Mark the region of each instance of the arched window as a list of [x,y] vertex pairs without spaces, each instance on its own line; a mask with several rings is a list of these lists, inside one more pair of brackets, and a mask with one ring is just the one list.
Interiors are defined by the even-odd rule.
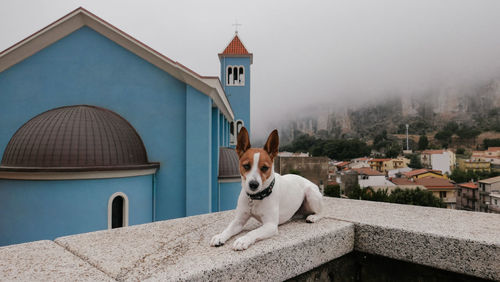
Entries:
[[230,125],[230,145],[235,145],[236,143],[235,126],[234,122],[231,122]]
[[239,83],[240,85],[244,85],[245,81],[244,68],[245,67],[241,66],[239,68],[239,76],[238,74],[239,79]]
[[227,71],[227,85],[231,85],[232,83],[232,77],[233,71],[231,66],[228,66]]
[[244,86],[245,82],[245,73],[244,66],[234,66],[228,65],[226,71],[226,85]]
[[109,198],[108,203],[108,229],[118,228],[128,226],[128,211],[129,207],[128,198],[124,193],[120,192],[116,192]]
[[231,84],[235,85],[239,85],[238,74],[238,69],[237,67],[233,67],[233,83]]
[[238,120],[236,123],[236,134],[238,134],[243,126],[244,126],[244,124],[242,120]]

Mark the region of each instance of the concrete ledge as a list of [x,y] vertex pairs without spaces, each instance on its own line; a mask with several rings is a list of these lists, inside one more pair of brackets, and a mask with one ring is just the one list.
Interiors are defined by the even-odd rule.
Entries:
[[38,241],[35,242],[13,245],[0,248],[0,280],[5,281],[113,281],[103,273],[51,241]]
[[[234,215],[234,211],[202,215],[111,230],[101,231],[58,238],[54,242],[42,241],[0,248],[0,278],[7,280],[179,280],[215,281],[228,280],[284,280],[305,272],[356,249],[360,251],[474,276],[500,281],[500,215],[403,205],[333,198],[325,198],[325,219],[313,224],[306,224],[302,218],[280,226],[279,235],[257,243],[245,251],[235,252],[230,247],[238,235],[219,248],[208,247],[210,238],[224,229]],[[258,224],[254,221],[246,225],[246,230],[255,228]]]
[[[153,223],[108,231],[103,231],[58,238],[56,242],[113,278],[119,280],[179,280],[216,281],[239,280],[272,281],[288,279],[352,251],[354,244],[354,224],[327,219],[314,224],[307,224],[302,218],[280,226],[279,235],[269,239],[258,242],[245,251],[237,252],[230,248],[234,240],[246,232],[236,236],[219,248],[209,247],[209,241],[212,236],[222,231],[234,215],[232,211]],[[258,224],[254,221],[247,223],[246,229],[254,229]]]
[[355,249],[360,251],[384,256],[396,259],[489,279],[500,280],[500,215],[483,213],[423,207],[344,199],[326,198],[326,213],[329,218],[348,221],[355,223]]

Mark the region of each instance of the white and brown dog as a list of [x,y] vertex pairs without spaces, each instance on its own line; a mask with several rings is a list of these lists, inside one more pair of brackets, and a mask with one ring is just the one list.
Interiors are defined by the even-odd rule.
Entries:
[[263,149],[251,148],[249,137],[246,129],[242,128],[238,135],[236,151],[239,156],[239,167],[242,179],[242,186],[237,205],[235,218],[223,232],[213,237],[210,242],[211,246],[221,246],[231,237],[241,232],[247,221],[252,217],[262,223],[260,227],[237,239],[233,245],[233,250],[244,250],[257,241],[271,237],[278,233],[278,225],[288,221],[298,212],[307,216],[306,221],[311,223],[317,221],[321,218],[320,213],[322,205],[322,195],[317,185],[300,176],[292,174],[282,176],[274,171],[273,162],[278,153],[279,139],[277,129],[271,133]]

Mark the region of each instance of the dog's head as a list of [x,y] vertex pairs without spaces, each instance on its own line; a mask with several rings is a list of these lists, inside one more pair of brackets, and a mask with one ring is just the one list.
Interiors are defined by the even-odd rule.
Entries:
[[274,159],[278,153],[279,141],[278,131],[274,130],[269,136],[266,143],[263,148],[251,148],[248,132],[243,126],[238,135],[237,142],[236,151],[239,157],[239,167],[242,178],[242,185],[248,194],[256,194],[266,188],[265,186],[269,185],[273,174],[273,163]]

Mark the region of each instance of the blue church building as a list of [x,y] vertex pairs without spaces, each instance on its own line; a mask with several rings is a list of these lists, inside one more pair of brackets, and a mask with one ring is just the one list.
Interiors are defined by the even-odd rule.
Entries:
[[221,68],[220,77],[203,76],[159,53],[83,8],[78,8],[45,28],[0,53],[0,152],[2,159],[0,166],[0,246],[99,230],[114,228],[235,208],[240,188],[238,161],[234,148],[237,133],[242,126],[250,128],[250,68],[253,58],[236,34],[229,44],[219,55]]

